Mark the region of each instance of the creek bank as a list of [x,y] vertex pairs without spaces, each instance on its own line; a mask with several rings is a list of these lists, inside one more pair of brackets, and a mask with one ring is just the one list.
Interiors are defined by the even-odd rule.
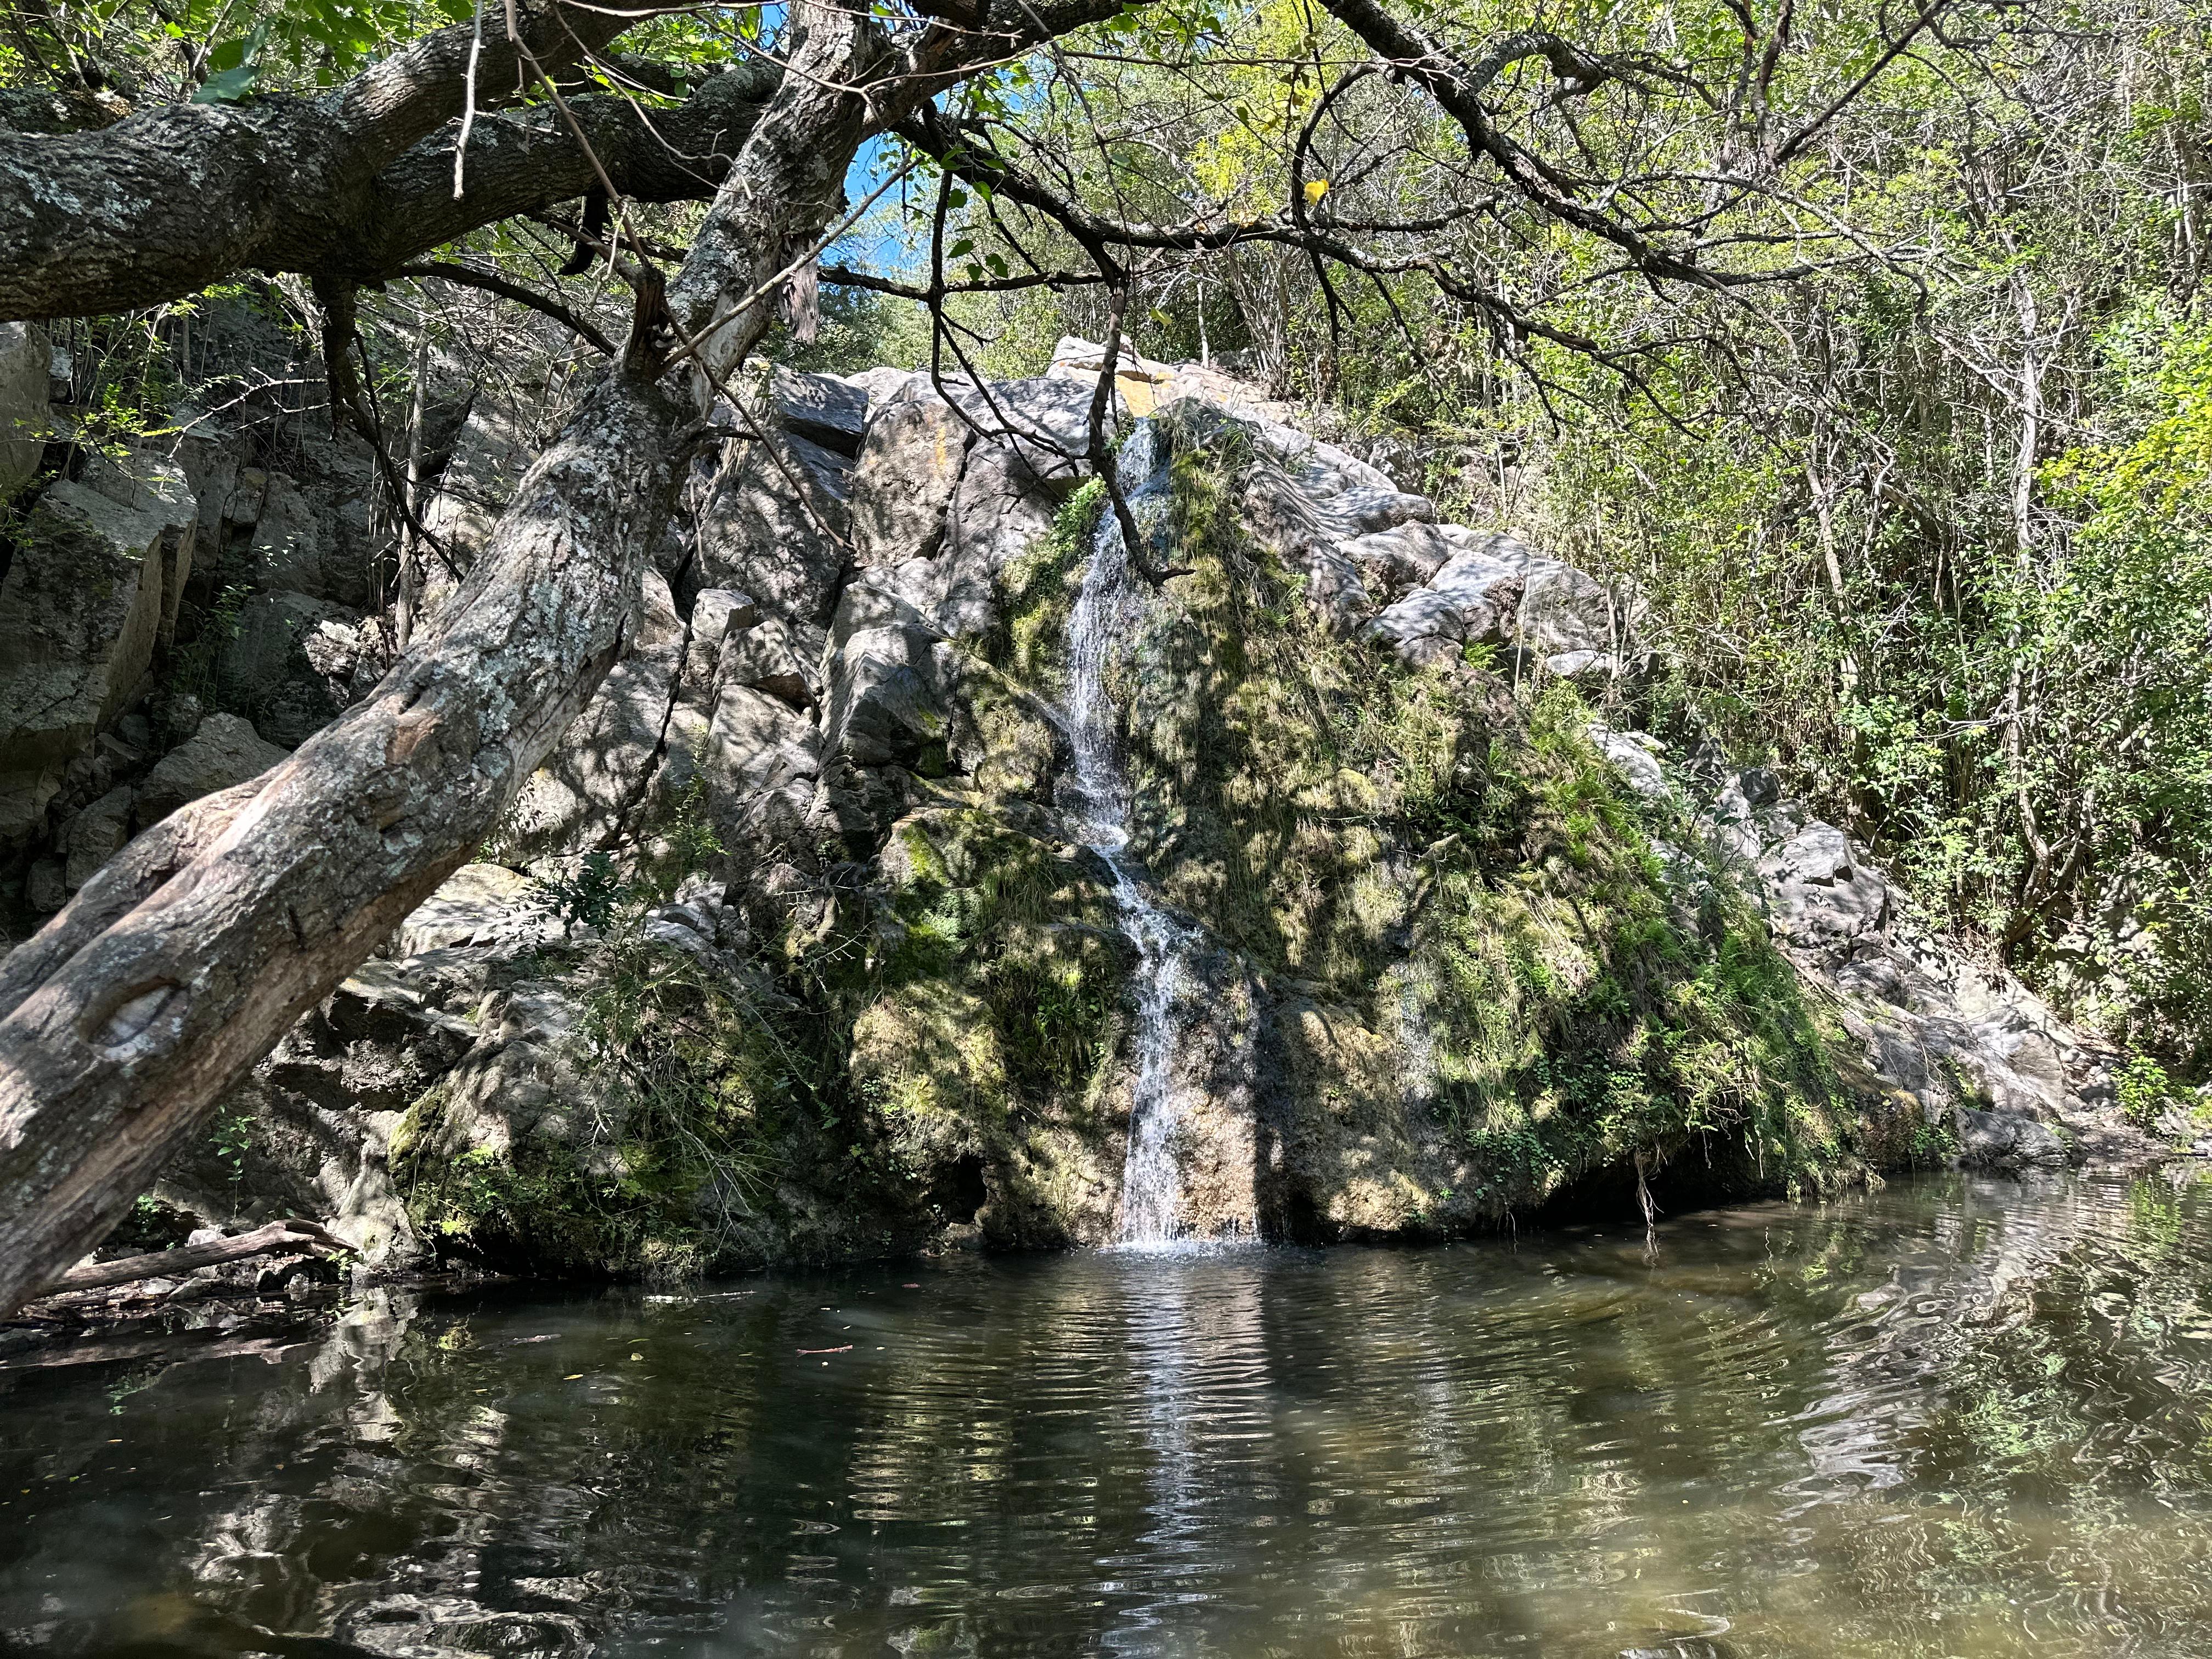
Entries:
[[[978,387],[885,369],[847,378],[759,370],[764,437],[726,440],[695,465],[619,666],[489,845],[262,1063],[157,1190],[182,1212],[234,1227],[292,1213],[322,1219],[380,1272],[454,1259],[520,1272],[674,1273],[947,1249],[1099,1245],[1116,1236],[1139,1088],[1174,1097],[1172,1233],[1328,1239],[1429,1237],[1494,1227],[1646,1165],[1656,1189],[1824,1192],[1885,1170],[1959,1158],[2010,1168],[2142,1152],[2114,1110],[2112,1060],[2013,980],[1912,927],[1907,901],[1852,843],[1756,770],[1668,755],[1633,727],[1639,602],[1510,535],[1440,523],[1433,503],[1211,370],[1154,365],[1120,389],[1152,413],[1119,470],[1148,511],[1149,568],[1185,574],[1123,588],[1088,664],[1069,658],[1103,510],[1084,453],[1092,386],[1076,344],[1048,376]],[[67,703],[22,690],[33,672],[70,678],[67,726],[0,738],[28,908],[49,908],[161,811],[258,770],[374,677],[383,659],[337,485],[349,463],[319,451],[281,477],[211,441],[176,465],[48,482],[32,514],[138,514],[125,529],[20,540],[0,593],[0,628],[32,612],[102,559],[123,574],[50,665],[7,670],[0,708]],[[529,420],[483,400],[457,422],[430,520],[459,555],[486,532],[532,442]],[[214,544],[229,597],[190,641],[161,643]],[[1170,975],[1130,936],[1130,884],[1182,942]],[[1116,779],[1119,844],[1103,845],[1085,753]],[[1088,675],[1100,700],[1078,720],[1070,696]]]

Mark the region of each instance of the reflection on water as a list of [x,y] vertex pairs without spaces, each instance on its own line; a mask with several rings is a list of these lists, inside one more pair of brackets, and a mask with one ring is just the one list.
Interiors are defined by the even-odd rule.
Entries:
[[70,1654],[1414,1656],[2159,1656],[2212,1646],[2212,1188],[2165,1177],[2130,1184],[1927,1182],[1825,1207],[1758,1206],[1674,1219],[1647,1262],[1641,1227],[1425,1250],[1006,1259],[750,1281],[700,1295],[364,1301],[337,1331],[276,1356],[0,1375],[0,1649]]

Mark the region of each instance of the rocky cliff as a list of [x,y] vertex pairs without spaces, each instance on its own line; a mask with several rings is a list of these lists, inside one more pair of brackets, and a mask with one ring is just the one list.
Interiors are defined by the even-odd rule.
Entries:
[[[690,477],[622,664],[485,849],[262,1064],[161,1194],[205,1220],[321,1217],[385,1263],[448,1251],[525,1268],[673,1271],[939,1247],[1099,1244],[1130,1232],[1136,1170],[1172,1234],[1330,1238],[1436,1236],[1559,1206],[1757,1190],[1814,1192],[1914,1162],[2057,1162],[2118,1145],[2106,1061],[2018,984],[1912,927],[1910,903],[1844,836],[1717,753],[1672,755],[1637,730],[1639,601],[1500,531],[1439,523],[1434,504],[1228,379],[1195,366],[1136,365],[1114,398],[1127,526],[1083,460],[1097,371],[1071,342],[1046,377],[983,386],[882,369],[848,378],[763,369]],[[0,822],[18,933],[167,811],[262,769],[382,671],[363,457],[333,440],[284,451],[209,420],[165,447],[53,459],[16,496],[0,606]],[[460,559],[485,534],[534,439],[523,406],[487,398],[456,408],[429,524]],[[33,379],[0,362],[0,391],[43,420]]]

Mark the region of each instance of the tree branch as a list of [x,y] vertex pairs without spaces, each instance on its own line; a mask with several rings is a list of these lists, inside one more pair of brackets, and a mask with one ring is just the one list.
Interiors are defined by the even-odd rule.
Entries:
[[420,278],[434,277],[493,293],[527,307],[563,325],[606,357],[616,356],[616,346],[596,325],[561,303],[497,275],[448,261],[431,260],[403,266],[387,273],[394,278]]
[[291,1219],[270,1223],[248,1233],[203,1243],[78,1266],[43,1285],[35,1291],[36,1297],[106,1288],[150,1278],[188,1275],[202,1268],[265,1255],[350,1251],[352,1247],[313,1221]]

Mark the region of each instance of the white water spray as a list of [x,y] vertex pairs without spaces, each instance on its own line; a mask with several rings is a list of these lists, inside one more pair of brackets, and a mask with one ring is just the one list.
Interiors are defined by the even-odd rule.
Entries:
[[[1160,1249],[1177,1238],[1182,1190],[1173,1142],[1181,1112],[1174,1085],[1174,1004],[1197,932],[1154,903],[1128,852],[1128,796],[1115,741],[1118,714],[1106,685],[1107,661],[1116,641],[1126,637],[1139,619],[1139,604],[1127,546],[1115,514],[1103,514],[1092,541],[1092,556],[1066,630],[1070,687],[1065,717],[1073,756],[1074,807],[1084,843],[1100,854],[1114,874],[1117,906],[1140,957],[1135,1042],[1137,1071],[1115,1243],[1125,1247]],[[1132,499],[1156,489],[1155,434],[1148,422],[1139,427],[1121,457],[1125,477],[1147,477]]]

